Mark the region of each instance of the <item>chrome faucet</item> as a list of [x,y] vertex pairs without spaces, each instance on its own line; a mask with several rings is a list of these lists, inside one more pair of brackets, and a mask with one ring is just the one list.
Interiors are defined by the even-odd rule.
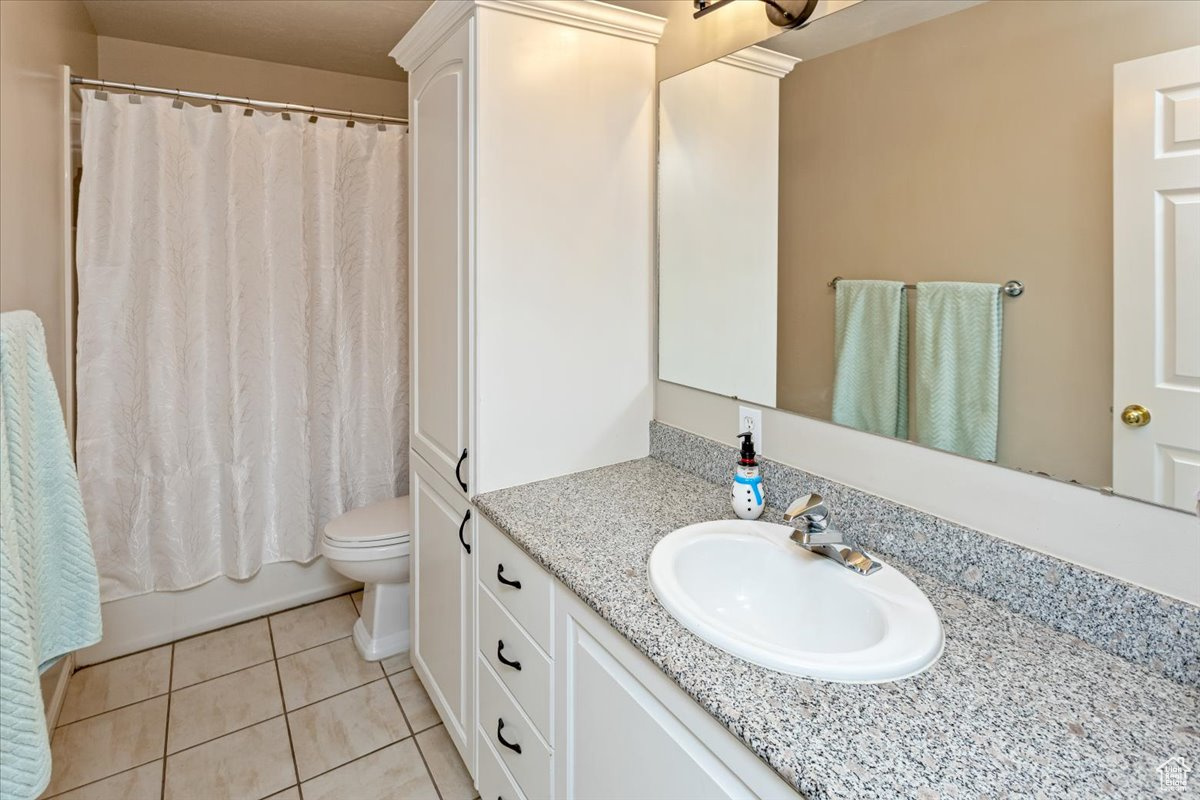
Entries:
[[789,537],[792,541],[811,552],[824,556],[862,575],[871,575],[882,567],[861,551],[853,548],[843,541],[840,533],[829,529],[831,513],[819,494],[808,494],[797,499],[789,506],[784,515],[784,522],[797,522],[796,529]]

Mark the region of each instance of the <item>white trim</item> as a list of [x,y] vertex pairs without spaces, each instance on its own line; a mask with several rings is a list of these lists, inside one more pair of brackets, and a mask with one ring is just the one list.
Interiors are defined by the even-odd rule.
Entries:
[[474,12],[475,4],[472,0],[436,0],[418,20],[389,54],[397,64],[407,71],[412,72],[468,17]]
[[410,72],[422,63],[463,20],[472,14],[475,8],[481,7],[657,45],[667,21],[656,16],[591,0],[436,0],[389,54],[401,67]]
[[800,58],[769,50],[759,46],[751,46],[718,59],[718,62],[781,79],[791,72],[795,65],[800,62]]
[[352,591],[362,585],[338,574],[321,558],[307,564],[284,562],[265,565],[252,579],[236,580],[222,577],[188,590],[155,592],[107,602],[102,605],[103,638],[101,642],[78,653],[78,664],[84,666],[164,644],[183,638]]
[[667,23],[663,18],[593,0],[474,0],[477,6],[520,15],[651,44],[657,44]]
[[60,65],[60,91],[61,109],[60,146],[60,178],[62,227],[61,234],[62,250],[60,268],[63,278],[63,388],[64,420],[73,451],[75,438],[75,313],[76,305],[74,271],[74,233],[73,172],[74,150],[72,135],[74,125],[79,124],[79,118],[73,119],[71,111],[72,90],[70,83],[71,69],[69,65]]
[[74,652],[67,654],[47,672],[53,672],[54,685],[49,697],[45,697],[43,692],[43,699],[47,728],[52,734],[57,725],[65,699],[70,679],[75,670],[76,662],[76,657]]

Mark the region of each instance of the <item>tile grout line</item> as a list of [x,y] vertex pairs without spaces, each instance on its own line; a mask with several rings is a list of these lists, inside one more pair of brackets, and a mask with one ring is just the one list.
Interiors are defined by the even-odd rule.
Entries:
[[275,646],[273,630],[268,620],[268,630],[274,664],[280,696],[280,702],[288,738],[288,743],[292,761],[294,774],[296,782],[297,792],[303,800],[303,791],[300,785],[300,777],[290,725],[282,684],[277,652]]
[[[417,737],[418,733],[410,722],[397,693],[390,675],[387,679],[388,686],[399,708],[403,719],[410,732],[411,737],[432,784],[439,800],[443,800],[440,788],[435,777],[421,748]],[[432,730],[435,725],[424,730]]]
[[169,746],[169,738],[171,707],[173,676],[173,671],[175,651],[175,644],[171,643],[170,662],[168,677],[167,709],[164,733],[162,772],[160,778],[160,789],[159,800],[165,800],[165,791],[167,771],[167,753]]
[[204,741],[189,745],[173,752],[169,753],[169,756],[176,756],[183,753],[220,740],[232,735],[243,732],[259,725],[281,718],[284,714],[280,713],[229,731],[228,732]]
[[153,763],[160,759],[156,757],[150,760],[127,768],[113,774],[98,778],[60,792],[50,796],[39,796],[38,800],[53,800],[67,793],[76,791],[84,788],[139,769]]
[[388,748],[401,743],[409,739],[415,739],[415,735],[409,733],[409,735],[383,745],[353,758],[345,762],[304,779],[303,783],[309,782],[380,752]]
[[62,723],[55,727],[55,731],[67,727],[91,720],[109,713],[130,708],[137,705],[153,700],[169,696],[170,691],[166,691],[113,707],[109,709],[74,720]]
[[285,713],[289,714],[298,712],[334,698],[356,691],[372,684],[380,680],[386,680],[386,676],[379,678],[373,678],[367,682],[350,687],[339,691],[317,700],[305,704],[292,709],[287,709],[285,700]]

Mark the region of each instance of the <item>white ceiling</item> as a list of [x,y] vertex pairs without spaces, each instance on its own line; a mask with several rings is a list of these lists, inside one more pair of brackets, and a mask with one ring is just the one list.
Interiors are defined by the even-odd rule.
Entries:
[[428,7],[430,0],[83,0],[98,35],[114,37],[386,79],[405,80],[405,73],[386,55]]

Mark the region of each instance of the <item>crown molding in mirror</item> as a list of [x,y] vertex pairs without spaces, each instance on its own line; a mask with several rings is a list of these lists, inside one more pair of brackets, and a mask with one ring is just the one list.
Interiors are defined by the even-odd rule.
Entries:
[[717,59],[718,62],[781,79],[787,75],[801,59],[796,57],[780,53],[758,46],[752,46],[738,51],[727,56]]
[[591,0],[436,0],[391,52],[390,56],[404,69],[410,71],[420,64],[459,24],[477,8],[485,8],[657,45],[666,24],[666,19],[641,12],[609,5]]

